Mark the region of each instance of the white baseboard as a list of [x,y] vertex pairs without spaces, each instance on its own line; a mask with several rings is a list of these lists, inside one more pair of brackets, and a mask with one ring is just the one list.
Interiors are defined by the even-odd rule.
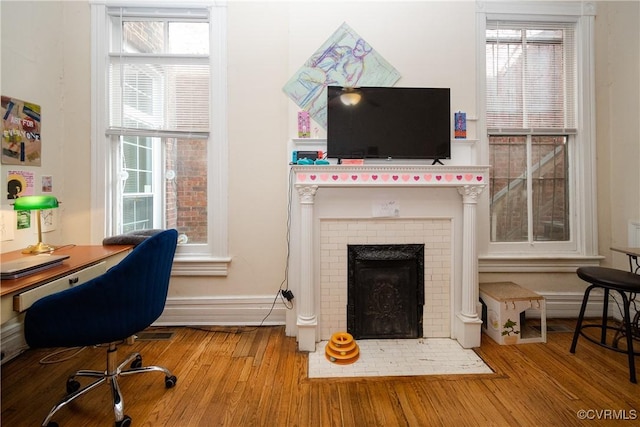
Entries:
[[[276,300],[274,296],[252,296],[248,297],[236,296],[227,296],[225,297],[191,298],[169,298],[166,303],[164,312],[154,324],[156,326],[221,325],[285,325],[286,309],[279,296]],[[2,364],[16,357],[28,348],[25,341],[22,319],[23,315],[5,322],[0,328],[2,359]]]
[[269,296],[224,296],[222,297],[188,298],[169,298],[166,303],[164,311],[160,318],[153,324],[157,326],[217,325],[284,325],[287,309],[279,297]]
[[[547,318],[576,318],[578,317],[584,294],[575,292],[568,293],[564,292],[538,292],[545,297],[546,302]],[[603,296],[602,292],[594,290],[590,295],[585,314],[585,318],[598,318],[602,316],[602,312]],[[618,319],[622,319],[622,313],[618,306],[614,300],[615,296],[620,303],[622,302],[616,293],[610,293],[608,312],[608,316]],[[633,316],[635,312],[632,307],[631,317]]]
[[[288,310],[282,303],[279,296],[270,315],[263,321],[273,306],[274,296],[226,296],[224,297],[189,298],[168,298],[163,314],[154,325],[163,326],[208,325],[269,325],[284,325],[286,316]],[[575,292],[540,292],[546,301],[547,318],[577,318],[583,298],[583,293]],[[602,294],[594,291],[591,295],[585,315],[587,317],[599,317],[602,313]],[[611,301],[609,315],[619,317],[619,312],[615,304]]]
[[[191,298],[169,298],[166,303],[164,312],[154,325],[163,326],[228,325],[232,326],[249,325],[285,325],[288,310],[284,305],[279,297],[274,301],[274,296],[225,296],[221,297]],[[547,318],[577,318],[583,297],[583,293],[545,292],[540,292],[545,298],[546,302]],[[1,337],[2,363],[8,361],[21,353],[27,348],[24,336],[22,323],[17,319],[13,319],[2,325],[0,331]],[[590,297],[585,316],[590,317],[600,317],[602,313],[602,294],[594,291]],[[610,302],[609,315],[619,319],[620,312],[615,302]]]

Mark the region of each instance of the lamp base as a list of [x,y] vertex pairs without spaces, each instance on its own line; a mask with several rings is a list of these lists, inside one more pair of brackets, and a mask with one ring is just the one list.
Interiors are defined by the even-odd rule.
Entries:
[[31,245],[22,251],[23,254],[36,254],[49,253],[54,251],[56,247],[46,244],[42,243],[44,242],[39,242],[35,245]]

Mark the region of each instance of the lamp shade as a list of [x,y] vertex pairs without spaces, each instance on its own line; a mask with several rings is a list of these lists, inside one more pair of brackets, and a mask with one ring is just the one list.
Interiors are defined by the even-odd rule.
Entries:
[[351,106],[358,104],[361,100],[362,96],[359,90],[354,88],[345,87],[342,94],[340,95],[340,99],[344,105]]
[[43,195],[39,195],[37,196],[25,196],[15,199],[14,210],[19,211],[37,210],[57,208],[58,206],[58,201],[55,196]]

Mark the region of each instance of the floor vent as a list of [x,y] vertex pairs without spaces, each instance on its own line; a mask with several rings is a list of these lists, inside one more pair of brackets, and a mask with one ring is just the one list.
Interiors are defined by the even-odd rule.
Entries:
[[[564,325],[549,325],[547,322],[547,333],[552,332],[574,332],[574,328]],[[531,326],[531,328],[539,332],[540,330],[540,326],[538,325],[534,325],[536,326]]]
[[173,331],[144,331],[137,334],[136,337],[137,340],[145,340],[149,341],[156,340],[165,341],[169,340],[173,337],[174,333]]

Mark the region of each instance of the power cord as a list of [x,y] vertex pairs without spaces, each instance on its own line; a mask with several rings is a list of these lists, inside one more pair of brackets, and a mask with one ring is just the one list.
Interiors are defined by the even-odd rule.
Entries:
[[284,278],[279,288],[279,291],[285,299],[289,302],[293,299],[293,295],[288,286],[289,267],[290,259],[291,235],[292,207],[293,181],[293,169],[290,167],[289,174],[289,186],[287,206],[287,214],[286,237],[286,260],[284,274]]
[[[52,352],[40,359],[39,363],[44,365],[48,364],[52,364],[59,363],[69,360],[76,356],[89,347],[96,348],[104,347],[106,344],[98,344],[91,346],[81,346],[65,348]],[[74,351],[69,355],[64,357],[53,359],[55,357],[61,354]],[[119,344],[125,343],[127,340],[120,340]]]
[[287,249],[284,273],[284,277],[278,289],[268,312],[256,327],[240,331],[240,333],[247,332],[251,332],[264,325],[265,320],[272,314],[279,297],[287,310],[293,310],[293,305],[292,301],[294,298],[293,292],[288,288],[288,280],[290,256],[291,230],[292,190],[292,184],[293,170],[290,168],[289,175],[289,187],[287,208],[286,245]]
[[286,308],[290,310],[294,308],[291,302],[294,298],[293,292],[288,288],[289,265],[290,261],[291,231],[292,209],[293,177],[293,171],[290,167],[289,174],[289,187],[287,209],[286,241],[286,258],[283,281],[281,282],[269,312],[262,321],[260,325],[261,326],[269,315],[270,315],[277,301],[279,296]]
[[71,247],[75,247],[77,245],[75,244],[68,244],[60,246],[54,248],[52,252],[54,252],[58,250]]
[[[87,348],[86,346],[82,347],[75,347],[67,348],[53,352],[40,359],[39,363],[44,365],[48,364],[52,364],[59,363],[69,360],[76,356]],[[71,351],[75,351],[65,357],[53,359],[57,356]]]

